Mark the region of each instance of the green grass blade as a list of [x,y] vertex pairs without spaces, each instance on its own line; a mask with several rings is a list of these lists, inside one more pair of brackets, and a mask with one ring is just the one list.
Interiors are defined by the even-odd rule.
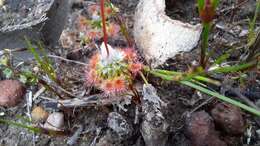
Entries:
[[40,66],[42,63],[40,56],[36,51],[36,50],[32,45],[30,41],[25,37],[25,40],[27,44],[29,50],[33,55],[35,59],[38,63]]
[[[257,110],[238,101],[232,99],[228,97],[222,95],[216,92],[210,90],[205,87],[203,87],[197,84],[190,82],[192,81],[185,80],[180,81],[178,82],[182,84],[198,90],[211,96],[213,96],[223,101],[231,104],[247,111],[258,116],[260,116],[260,111]],[[160,73],[162,72],[157,72],[152,70],[148,70],[146,67],[146,71],[147,71],[153,75],[157,77],[159,77],[165,80],[169,81],[173,81],[173,76],[164,74]],[[206,80],[203,78],[201,79],[197,78],[197,80]],[[195,79],[194,77],[193,79]]]
[[236,65],[223,67],[220,67],[209,72],[220,73],[232,73],[242,71],[248,69],[257,65],[257,62],[255,61],[251,61],[253,62],[244,63]]
[[213,0],[212,3],[214,9],[216,9],[217,8],[219,4],[219,0]]
[[216,64],[220,64],[227,60],[230,56],[230,54],[228,53],[224,53],[224,54],[220,56],[214,61],[214,66]]
[[204,0],[198,0],[197,2],[199,11],[201,11],[203,8],[205,4]]
[[57,83],[57,79],[55,71],[52,65],[51,64],[50,60],[49,60],[47,55],[42,45],[40,44],[42,43],[38,43],[38,45],[37,45],[40,50],[40,51],[43,56],[43,60],[40,56],[40,55],[32,45],[30,41],[25,37],[26,42],[29,50],[33,55],[35,59],[37,62],[37,63],[41,68],[48,76],[51,80]]
[[40,49],[41,53],[43,56],[43,61],[41,62],[44,62],[42,65],[45,71],[52,80],[56,82],[57,80],[55,70],[52,65],[51,61],[49,59],[45,50],[44,49],[43,45],[39,42],[38,43],[38,48]]
[[51,61],[50,61],[46,52],[44,49],[43,45],[41,44],[43,43],[38,42],[37,45],[40,50],[40,51],[43,56],[44,63],[45,62],[49,64],[51,64]]
[[[153,69],[155,70],[150,70],[149,72],[154,75],[162,78],[167,80],[171,80],[171,82],[174,78],[174,76],[182,76],[183,74],[183,73],[172,71],[163,70],[159,69]],[[222,84],[218,81],[213,79],[198,75],[194,74],[195,75],[191,75],[187,77],[184,77],[183,80],[196,79],[194,80],[201,81],[207,83],[213,84],[214,85],[219,86]]]
[[243,109],[251,113],[260,117],[260,111],[257,110],[242,103],[227,97],[220,94],[216,92],[211,91],[206,88],[199,86],[191,82],[187,81],[180,81],[180,83],[193,88],[198,90],[202,92],[215,97],[223,101],[231,104],[241,108],[242,109]]
[[257,0],[257,3],[254,16],[252,20],[250,20],[249,24],[249,28],[248,41],[248,45],[250,46],[254,43],[256,38],[255,27],[256,21],[259,14],[260,8],[260,0]]
[[9,120],[0,119],[0,123],[2,123],[15,126],[17,127],[24,128],[36,133],[41,133],[42,132],[40,128],[37,128],[30,126],[20,123]]
[[31,123],[32,121],[28,118],[24,117],[20,115],[16,115],[16,119],[17,118],[23,121],[24,122]]
[[198,81],[201,81],[207,83],[214,84],[212,85],[220,86],[221,84],[219,81],[209,78],[202,76],[195,76],[192,78]]
[[201,50],[200,59],[200,64],[204,69],[206,66],[206,58],[208,54],[208,50],[209,44],[208,45],[209,38],[209,34],[211,30],[211,23],[203,23],[202,38]]

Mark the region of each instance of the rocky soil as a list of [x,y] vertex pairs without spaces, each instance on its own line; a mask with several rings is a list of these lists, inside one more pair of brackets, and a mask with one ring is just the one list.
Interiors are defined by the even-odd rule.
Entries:
[[[51,57],[60,80],[64,84],[62,97],[66,97],[62,102],[59,97],[45,89],[41,85],[29,86],[14,80],[7,80],[2,70],[0,73],[0,97],[0,119],[5,119],[29,125],[40,126],[55,131],[54,137],[48,133],[34,133],[14,125],[0,124],[0,145],[7,146],[17,145],[22,146],[28,145],[47,146],[61,146],[66,145],[89,146],[156,146],[160,145],[171,146],[256,146],[260,144],[260,119],[233,106],[219,101],[192,89],[175,83],[163,82],[156,78],[150,77],[149,82],[154,86],[148,85],[143,86],[141,80],[137,79],[136,87],[142,98],[139,104],[129,101],[125,101],[121,103],[101,105],[96,103],[83,103],[88,106],[69,107],[66,101],[77,103],[77,99],[71,100],[70,96],[81,98],[88,98],[92,101],[99,97],[99,91],[86,88],[84,80],[84,65],[77,62],[86,63],[96,49],[92,46],[82,45],[80,41],[80,31],[78,25],[80,16],[87,16],[87,9],[97,1],[76,0],[72,2],[71,9],[66,26],[61,36],[60,45],[49,49]],[[216,50],[216,57],[229,48],[234,48],[229,61],[237,60],[243,52],[241,47],[245,44],[248,31],[248,24],[247,19],[253,17],[255,6],[255,0],[230,0],[221,2],[215,22],[214,32],[210,37],[210,48]],[[239,89],[240,93],[244,95],[259,107],[260,77],[259,72],[252,70],[244,81],[243,88],[229,79],[233,76],[215,76],[224,81],[225,86],[211,88],[236,99],[238,95],[229,90],[228,86]],[[200,22],[193,0],[177,1],[167,0],[167,13],[171,18],[194,24]],[[198,61],[199,46],[190,53],[183,53],[168,61],[162,68],[184,71],[190,67],[192,62]],[[132,36],[134,11],[139,0],[110,0],[113,4],[119,8]],[[119,47],[126,47],[126,41],[121,37],[108,40],[111,45]],[[25,61],[21,68],[32,69],[37,72],[36,62],[30,59]],[[17,61],[16,55],[12,59]],[[259,20],[256,25],[259,27]],[[100,43],[101,39],[95,42]],[[8,102],[6,99],[13,99]]]

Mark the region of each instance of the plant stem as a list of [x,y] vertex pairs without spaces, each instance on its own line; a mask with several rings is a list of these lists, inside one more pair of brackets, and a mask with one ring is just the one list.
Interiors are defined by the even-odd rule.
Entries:
[[[239,107],[258,116],[260,116],[260,111],[257,110],[253,108],[241,103],[237,101],[222,95],[216,92],[214,92],[208,89],[193,83],[191,81],[187,80],[183,80],[181,81],[177,81],[182,84],[193,88],[209,95],[216,97],[221,100]],[[145,71],[147,71],[154,75],[155,76],[159,77],[165,80],[172,81],[173,81],[173,79],[172,75],[167,75],[156,71],[150,70],[147,69],[149,68],[145,68]],[[214,79],[213,81],[212,81],[205,77],[197,76],[193,77],[193,79],[195,79],[203,81],[210,83],[218,84],[220,83],[215,83]],[[170,73],[170,71],[166,71],[164,72]]]
[[108,57],[109,55],[109,51],[107,43],[108,39],[106,28],[106,24],[105,11],[105,0],[100,0],[100,4],[101,12],[102,22],[103,36],[103,40],[106,48],[107,54]]
[[[150,71],[146,69],[146,71],[148,71],[152,73],[152,74],[156,74],[157,76],[160,75],[167,75],[162,77],[172,80],[173,80],[174,76],[181,76],[184,74],[180,72],[179,72],[164,70],[159,69],[155,69],[151,71]],[[221,84],[219,81],[208,78],[203,76],[198,75],[194,75],[190,77],[196,80],[201,81],[212,84],[218,86],[222,85]],[[185,77],[182,78],[185,80]],[[172,77],[169,77],[170,76]]]
[[[241,103],[237,101],[222,95],[216,92],[214,92],[203,87],[195,84],[189,81],[179,81],[179,83],[180,83],[187,86],[191,87],[200,91],[209,95],[216,97],[221,100],[226,102],[232,104],[241,108],[258,116],[260,116],[260,111],[257,110],[253,108]],[[165,80],[171,81],[173,80],[172,77],[167,75],[161,74],[157,72],[153,72],[151,71],[152,74]]]
[[145,83],[145,84],[149,84],[143,73],[140,71],[139,72],[140,76],[141,76]]
[[206,77],[200,76],[194,76],[193,78],[196,80],[201,81],[212,84],[217,86],[221,86],[221,83],[219,81],[211,79]]
[[152,70],[152,71],[160,73],[167,75],[181,75],[184,73],[173,71],[163,70],[159,69],[156,69]]
[[128,31],[127,26],[125,22],[123,17],[115,11],[112,4],[110,0],[106,0],[109,2],[109,5],[112,10],[115,14],[116,21],[119,23],[120,27],[120,29],[127,42],[128,46],[129,47],[131,47],[132,49],[133,45],[133,41],[130,36]]
[[256,50],[258,49],[259,43],[260,31],[256,32],[255,31],[255,27],[257,18],[259,14],[260,8],[260,0],[257,0],[257,5],[255,11],[254,17],[252,21],[250,21],[249,26],[249,32],[248,37],[247,48],[249,52],[248,57],[247,55],[246,61],[252,60],[252,58],[254,58],[255,53],[256,55]]
[[241,103],[237,101],[222,95],[216,92],[214,92],[205,88],[192,83],[193,82],[185,81],[180,81],[180,83],[193,88],[205,93],[212,96],[216,97],[221,100],[236,106],[239,107],[260,117],[260,111],[257,110],[253,108]]
[[257,0],[257,3],[255,11],[254,17],[251,23],[252,23],[252,28],[251,28],[253,32],[254,30],[257,18],[259,13],[260,7],[260,0]]
[[241,64],[230,66],[224,67],[220,67],[209,72],[220,73],[229,73],[241,71],[248,69],[257,65],[257,61],[252,61],[250,62]]
[[132,48],[133,46],[133,42],[131,38],[127,29],[127,25],[123,22],[125,22],[122,17],[117,15],[116,18],[120,25],[120,28],[122,33],[126,40],[128,44],[128,46]]
[[[220,67],[211,71],[207,72],[210,73],[230,73],[242,71],[256,66],[257,65],[257,61],[253,61],[246,63],[242,63],[237,65],[222,67]],[[182,75],[183,75],[183,73],[174,71],[163,70],[159,69],[150,70],[148,67],[144,67],[144,70],[151,73],[155,75],[163,78],[169,80],[173,80],[173,76]],[[221,83],[219,81],[215,80],[199,75],[194,75],[192,78],[199,81],[203,81],[204,82],[213,84],[217,86],[220,86]],[[184,79],[185,81],[185,78]]]
[[[32,43],[30,41],[26,36],[25,39],[25,40],[27,44],[28,48],[28,49],[33,55],[38,65],[48,76],[52,81],[60,85],[61,85],[59,79],[58,81],[57,76],[53,67],[51,64],[50,60],[48,58],[47,54],[44,49],[44,48],[40,42],[38,42],[37,47],[38,47],[40,52],[40,53],[37,53],[39,52],[37,52],[35,47],[33,47]],[[44,56],[42,58],[40,55],[41,52],[42,55]]]
[[203,23],[202,38],[201,52],[200,65],[204,68],[206,68],[206,59],[207,55],[208,47],[209,33],[211,28],[211,24],[209,23]]

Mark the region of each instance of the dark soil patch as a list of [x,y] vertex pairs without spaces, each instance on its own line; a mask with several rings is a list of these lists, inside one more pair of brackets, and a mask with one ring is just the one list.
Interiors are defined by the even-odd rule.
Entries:
[[196,6],[196,1],[192,0],[184,0],[186,1],[178,0],[166,0],[166,14],[172,18],[175,19],[180,20],[184,22],[188,22],[189,23],[194,24],[199,22],[198,12]]

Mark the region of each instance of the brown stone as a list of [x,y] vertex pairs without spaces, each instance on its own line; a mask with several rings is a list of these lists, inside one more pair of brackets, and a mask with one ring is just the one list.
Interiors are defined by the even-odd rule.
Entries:
[[13,107],[20,103],[22,101],[24,94],[25,96],[26,91],[22,83],[16,80],[2,80],[4,81],[0,81],[0,106],[11,107]]
[[192,146],[226,146],[226,143],[224,142],[220,139],[218,134],[215,129],[215,126],[212,119],[209,114],[204,111],[199,111],[201,112],[196,112],[189,116],[186,120],[186,133],[187,137],[191,140]]
[[42,107],[38,106],[34,108],[31,114],[32,116],[32,120],[36,122],[39,122],[46,121],[46,120],[48,117],[49,113],[45,111]]
[[245,130],[245,126],[242,115],[241,110],[238,108],[229,104],[223,103],[219,103],[221,104],[217,104],[211,111],[212,116],[215,122],[225,131],[229,134],[235,135],[239,135],[243,134]]

